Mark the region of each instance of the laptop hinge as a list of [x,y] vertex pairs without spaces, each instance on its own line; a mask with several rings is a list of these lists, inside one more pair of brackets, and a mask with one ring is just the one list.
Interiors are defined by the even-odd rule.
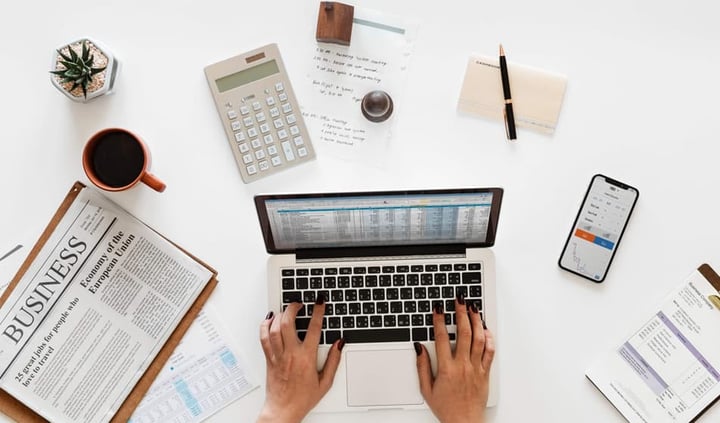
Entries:
[[369,247],[320,248],[312,249],[298,249],[296,252],[296,259],[301,260],[327,259],[344,258],[373,257],[399,257],[431,255],[433,256],[442,255],[464,255],[467,247],[463,244],[444,244],[442,245],[397,246]]

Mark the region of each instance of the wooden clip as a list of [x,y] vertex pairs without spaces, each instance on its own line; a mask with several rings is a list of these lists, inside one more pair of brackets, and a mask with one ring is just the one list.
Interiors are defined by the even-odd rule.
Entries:
[[321,1],[319,10],[316,33],[316,40],[320,42],[336,43],[342,45],[350,45],[352,30],[354,10],[353,6],[337,2],[325,1]]

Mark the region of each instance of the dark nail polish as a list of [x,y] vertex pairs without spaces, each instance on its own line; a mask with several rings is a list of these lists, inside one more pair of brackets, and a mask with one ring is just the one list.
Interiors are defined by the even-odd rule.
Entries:
[[487,329],[487,326],[483,316],[481,314],[480,318],[481,316],[482,326],[483,324],[483,329]]
[[323,305],[325,302],[326,301],[325,296],[323,293],[319,293],[317,297],[315,303],[317,305]]
[[456,299],[459,305],[465,305],[465,300],[464,295],[461,291],[459,294],[458,292]]
[[270,319],[274,316],[274,312],[272,311],[270,311],[266,314],[265,319],[265,320],[269,320]]
[[345,342],[344,338],[340,338],[342,339],[338,340],[337,347],[339,351],[343,351],[342,350],[345,344]]
[[417,356],[420,356],[422,353],[422,347],[420,343],[418,342],[414,342],[414,346],[416,353]]
[[479,313],[479,311],[475,302],[472,302],[470,305],[470,307],[471,311],[475,313]]
[[443,305],[440,303],[436,303],[433,307],[434,313],[439,314],[443,314]]

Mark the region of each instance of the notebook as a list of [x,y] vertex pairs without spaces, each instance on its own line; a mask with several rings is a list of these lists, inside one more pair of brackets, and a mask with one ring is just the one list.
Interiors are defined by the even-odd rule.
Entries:
[[[568,79],[563,75],[553,73],[527,66],[509,62],[508,67],[516,126],[530,129],[545,134],[551,134],[555,131],[558,121]],[[468,61],[465,75],[458,103],[458,110],[465,113],[502,121],[505,103],[501,83],[498,57],[471,56]]]
[[[432,324],[432,311],[435,304],[442,304],[452,341],[455,334],[454,299],[460,292],[480,309],[490,330],[496,333],[495,260],[490,247],[494,244],[503,193],[501,187],[434,190],[258,195],[255,202],[266,248],[271,255],[268,261],[268,298],[270,309],[278,313],[293,301],[301,301],[305,304],[296,321],[298,336],[303,339],[312,311],[312,305],[319,294],[327,299],[323,332],[318,357],[318,369],[323,365],[331,344],[342,336],[346,342],[341,363],[332,388],[314,410],[322,412],[360,411],[381,408],[422,409],[426,406],[420,393],[413,342],[423,342],[430,354],[433,371],[437,371]],[[489,407],[497,403],[497,368],[491,374]]]

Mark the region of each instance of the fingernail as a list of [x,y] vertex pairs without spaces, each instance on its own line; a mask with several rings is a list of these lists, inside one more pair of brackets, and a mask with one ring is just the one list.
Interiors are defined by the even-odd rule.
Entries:
[[270,311],[266,314],[265,319],[265,320],[269,320],[270,319],[274,316],[274,312],[272,311]]
[[456,299],[459,305],[465,305],[465,302],[464,295],[461,291],[459,294],[458,292]]
[[442,303],[436,303],[433,307],[434,312],[437,314],[443,314],[443,308]]
[[325,302],[326,301],[325,296],[323,293],[319,293],[316,299],[315,304],[318,305],[323,305]]
[[480,318],[481,316],[482,326],[483,324],[483,329],[487,329],[487,326],[483,316],[481,314]]
[[345,342],[344,338],[342,338],[338,341],[337,346],[338,350],[341,352],[345,344]]
[[420,356],[422,353],[422,348],[420,343],[418,342],[414,342],[414,346],[416,353],[417,356]]
[[479,311],[474,301],[470,305],[470,309],[475,313],[479,313]]

